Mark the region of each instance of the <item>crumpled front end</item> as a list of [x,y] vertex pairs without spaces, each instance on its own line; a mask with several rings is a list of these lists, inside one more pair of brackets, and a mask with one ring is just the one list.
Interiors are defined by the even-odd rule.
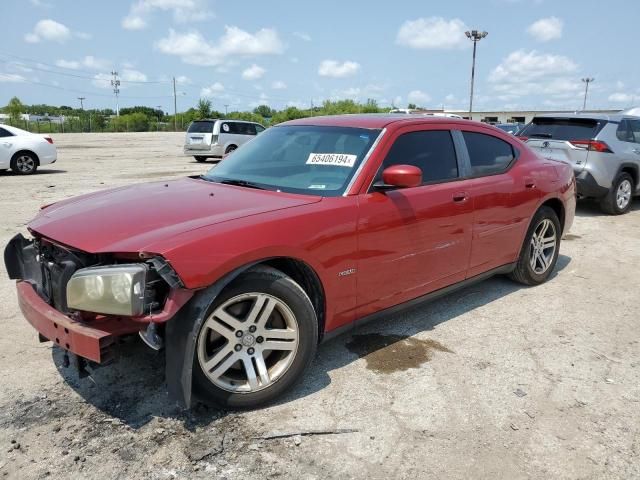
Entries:
[[[20,308],[28,322],[38,331],[41,341],[53,341],[61,348],[84,359],[100,364],[112,359],[112,346],[118,337],[138,332],[151,323],[155,324],[167,322],[191,298],[193,292],[183,288],[179,279],[165,261],[158,257],[136,259],[135,265],[143,265],[146,274],[141,295],[141,313],[135,316],[115,315],[80,310],[68,304],[67,286],[78,272],[95,271],[108,271],[113,267],[131,265],[134,259],[102,254],[91,254],[63,246],[45,238],[36,238],[29,240],[19,234],[14,237],[5,248],[4,257],[9,278],[17,281],[17,289]],[[106,296],[104,284],[101,291]]]

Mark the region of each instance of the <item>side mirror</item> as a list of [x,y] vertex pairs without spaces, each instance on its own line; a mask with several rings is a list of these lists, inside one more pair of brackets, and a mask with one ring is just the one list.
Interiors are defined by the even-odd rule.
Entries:
[[382,182],[377,182],[374,187],[381,190],[396,188],[407,188],[420,186],[422,183],[422,172],[420,168],[410,165],[392,165],[384,170],[382,174]]

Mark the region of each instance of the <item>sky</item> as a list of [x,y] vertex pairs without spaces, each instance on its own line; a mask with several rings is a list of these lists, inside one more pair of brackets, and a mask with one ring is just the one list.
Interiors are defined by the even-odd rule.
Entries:
[[581,109],[585,84],[581,79],[591,78],[587,108],[623,108],[640,104],[640,62],[634,61],[640,2],[633,0],[492,0],[404,1],[324,0],[320,2],[293,1],[141,0],[85,1],[71,0],[1,0],[3,31],[0,43],[0,106],[16,95],[23,103],[79,106],[78,97],[85,97],[84,108],[115,108],[111,71],[117,71],[120,84],[119,107],[146,105],[173,113],[173,77],[176,81],[178,112],[194,106],[200,98],[209,98],[216,110],[247,110],[264,103],[278,110],[292,105],[303,109],[328,99],[376,100],[381,106],[405,107],[410,102],[427,108],[468,109],[472,47],[464,32],[473,29],[489,32],[477,45],[474,110]]

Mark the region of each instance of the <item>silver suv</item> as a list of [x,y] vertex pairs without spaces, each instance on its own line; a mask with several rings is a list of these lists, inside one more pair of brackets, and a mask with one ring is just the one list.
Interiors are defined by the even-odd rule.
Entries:
[[610,115],[586,113],[568,114],[548,114],[537,116],[519,132],[518,136],[543,157],[566,162],[572,165],[577,181],[578,196],[598,199],[604,213],[616,215],[626,213],[630,208],[633,196],[640,195],[640,117],[623,114]]
[[184,147],[184,154],[195,158],[199,162],[203,162],[210,158],[220,159],[265,130],[265,127],[258,123],[235,120],[206,119],[192,122],[187,130]]

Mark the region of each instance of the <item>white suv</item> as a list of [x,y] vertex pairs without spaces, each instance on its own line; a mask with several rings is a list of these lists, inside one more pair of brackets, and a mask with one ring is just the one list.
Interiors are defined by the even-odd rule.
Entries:
[[265,130],[265,127],[258,123],[235,120],[204,119],[192,122],[187,130],[184,147],[184,154],[195,158],[199,162],[203,162],[210,158],[220,159]]

